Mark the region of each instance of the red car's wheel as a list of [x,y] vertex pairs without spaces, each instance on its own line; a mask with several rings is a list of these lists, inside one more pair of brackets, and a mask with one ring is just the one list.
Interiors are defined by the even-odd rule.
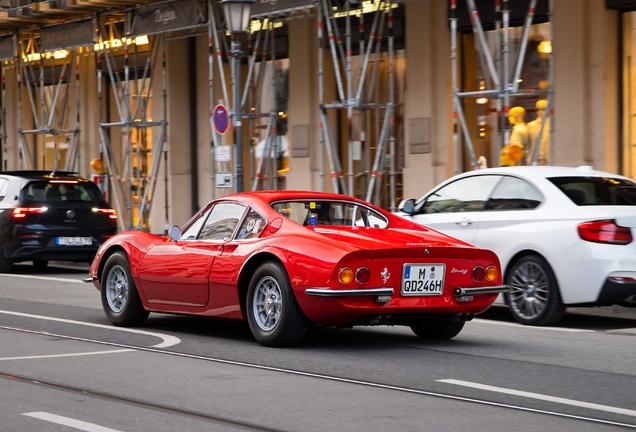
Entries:
[[465,322],[460,322],[441,321],[433,323],[424,323],[412,325],[410,326],[413,332],[419,337],[423,339],[438,340],[448,340],[453,338],[460,333],[464,326]]
[[260,265],[252,277],[248,290],[246,310],[247,318],[252,334],[262,345],[275,347],[290,346],[301,341],[308,329],[310,324],[298,305],[293,293],[286,270],[279,263],[268,261]]
[[126,327],[142,325],[150,313],[144,309],[131,274],[129,262],[127,256],[122,252],[116,252],[108,258],[103,270],[101,280],[102,284],[101,295],[103,308],[108,319],[113,325]]

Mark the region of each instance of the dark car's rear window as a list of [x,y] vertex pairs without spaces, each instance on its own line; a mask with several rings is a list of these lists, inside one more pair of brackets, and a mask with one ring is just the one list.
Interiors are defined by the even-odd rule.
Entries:
[[636,205],[636,183],[626,180],[618,178],[600,177],[555,177],[547,179],[550,181],[573,202],[579,206],[613,206]]
[[70,202],[85,203],[96,203],[104,202],[99,188],[93,183],[87,182],[35,181],[27,184],[20,192],[20,200],[23,202],[30,202],[47,203],[53,205],[56,203]]

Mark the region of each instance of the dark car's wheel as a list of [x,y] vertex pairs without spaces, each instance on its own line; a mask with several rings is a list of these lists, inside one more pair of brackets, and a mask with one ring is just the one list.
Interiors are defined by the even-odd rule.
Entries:
[[536,254],[532,254],[520,258],[512,264],[505,281],[510,287],[510,291],[506,295],[506,300],[513,318],[520,323],[530,325],[553,325],[560,321],[565,311],[565,307],[562,302],[556,278],[550,266],[544,258]]
[[126,327],[142,325],[150,313],[144,309],[131,274],[129,262],[127,256],[122,252],[116,252],[108,258],[103,270],[101,280],[102,284],[101,295],[103,308],[108,319],[113,325]]
[[294,296],[287,273],[283,266],[273,261],[267,261],[259,266],[252,277],[248,290],[246,309],[247,318],[252,333],[258,342],[265,346],[278,347],[289,346],[300,342],[308,330],[310,323],[301,310]]
[[2,249],[2,244],[0,244],[0,273],[8,273],[12,271],[13,269],[14,261],[5,257],[3,252]]
[[423,339],[436,340],[448,340],[453,338],[460,333],[464,326],[465,322],[452,322],[448,320],[443,320],[432,323],[423,323],[415,324],[410,326],[413,332],[419,337]]
[[49,262],[48,260],[34,260],[33,263],[34,269],[38,271],[42,271],[47,269]]

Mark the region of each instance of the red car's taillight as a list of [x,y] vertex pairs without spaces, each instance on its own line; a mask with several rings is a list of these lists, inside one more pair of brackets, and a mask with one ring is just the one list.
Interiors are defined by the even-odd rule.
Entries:
[[601,220],[597,221],[594,221],[582,223],[578,225],[578,232],[581,239],[592,242],[609,244],[624,245],[631,243],[633,239],[630,228],[618,226],[614,220]]
[[22,218],[26,217],[27,214],[40,214],[48,210],[48,208],[46,207],[17,207],[13,209],[12,213],[13,217],[18,218]]

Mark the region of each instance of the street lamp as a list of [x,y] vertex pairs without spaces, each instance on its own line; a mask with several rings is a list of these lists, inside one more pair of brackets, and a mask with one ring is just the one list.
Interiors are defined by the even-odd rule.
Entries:
[[243,163],[242,132],[241,128],[242,124],[241,83],[240,70],[241,72],[241,59],[243,55],[241,48],[241,44],[237,40],[238,35],[248,31],[252,6],[256,0],[223,0],[221,3],[223,7],[228,30],[232,35],[232,40],[231,53],[234,60],[234,76],[233,95],[234,99],[233,108],[234,113],[236,164],[235,162],[236,178],[236,192],[242,192],[244,188],[243,183]]

